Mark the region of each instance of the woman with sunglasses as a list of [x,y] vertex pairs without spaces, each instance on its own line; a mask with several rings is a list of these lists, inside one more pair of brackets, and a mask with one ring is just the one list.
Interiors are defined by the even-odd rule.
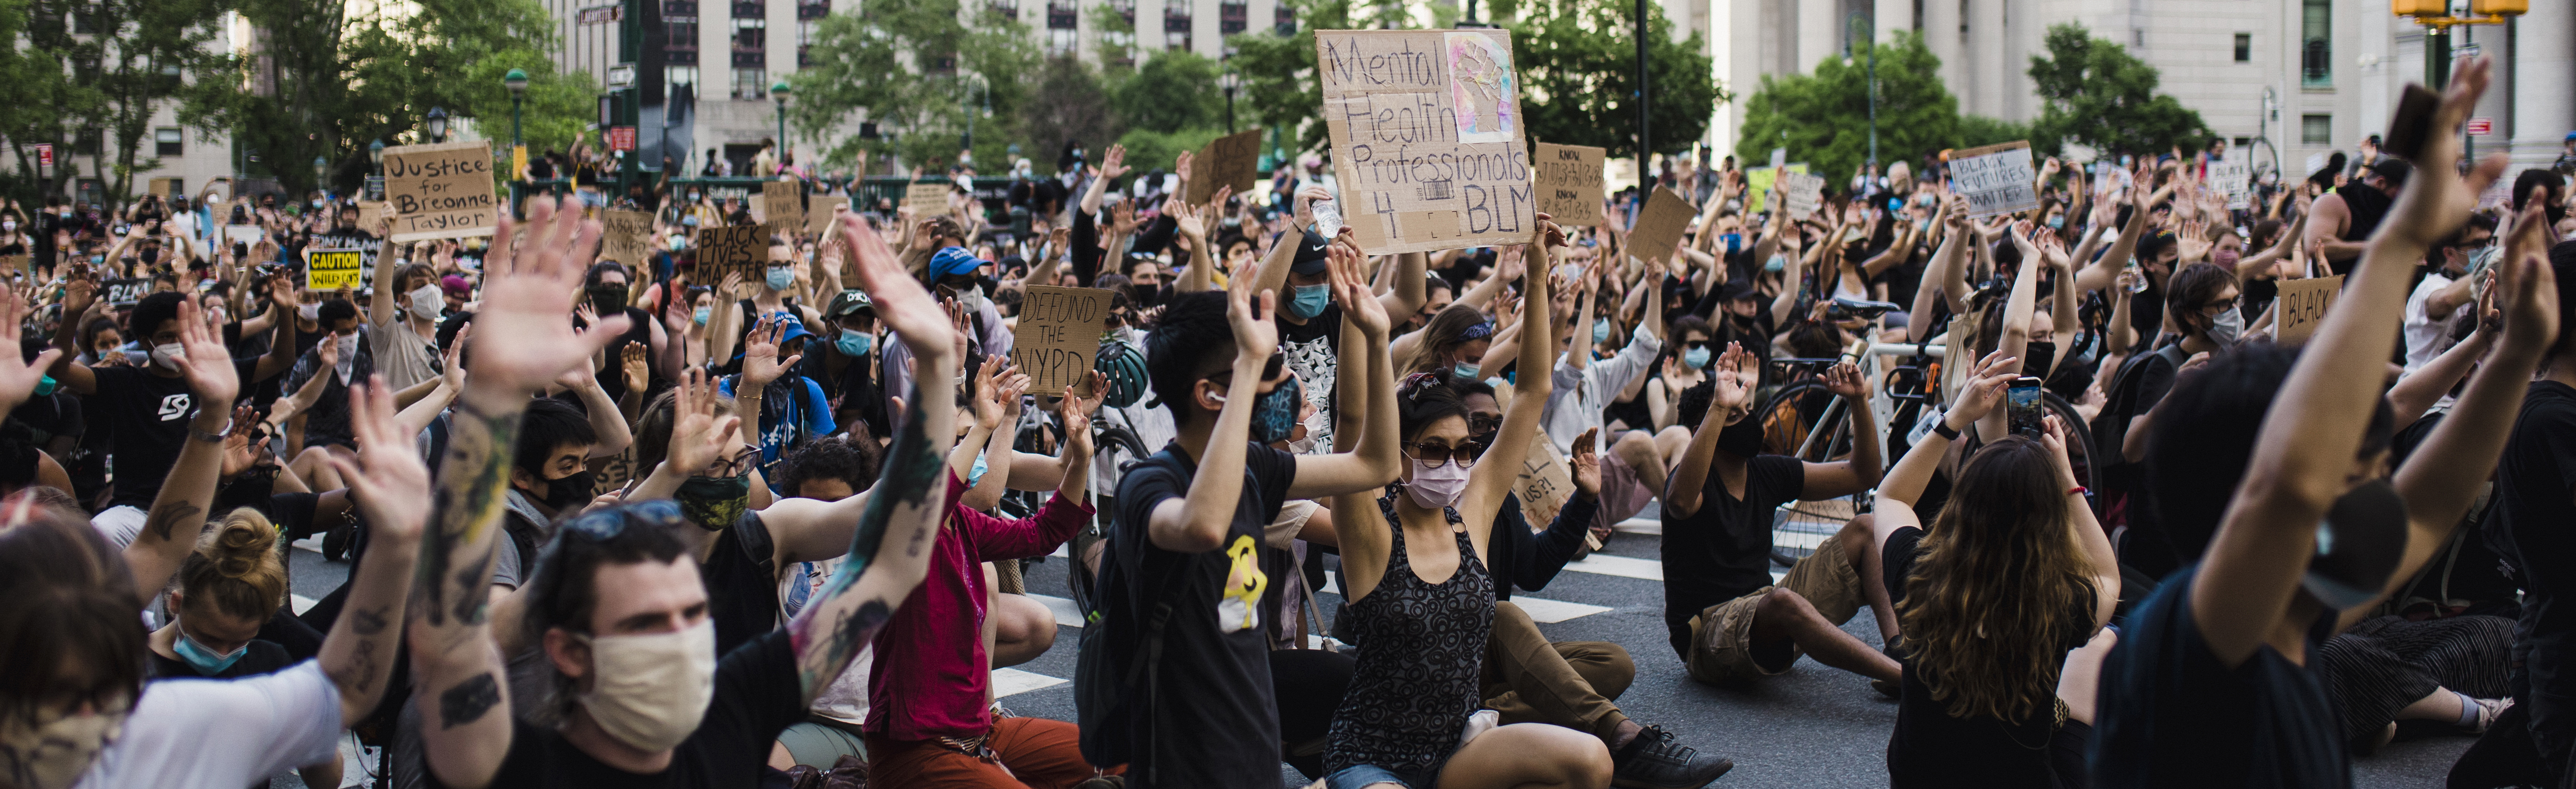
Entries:
[[[1574,729],[1540,724],[1501,725],[1468,739],[1464,732],[1481,701],[1480,672],[1496,611],[1492,577],[1484,562],[1493,524],[1515,478],[1517,463],[1475,463],[1482,449],[1469,438],[1468,408],[1441,374],[1407,376],[1397,393],[1403,465],[1401,480],[1376,497],[1363,492],[1334,496],[1343,561],[1342,583],[1355,636],[1363,645],[1348,691],[1332,720],[1324,756],[1327,786],[1420,789],[1518,786],[1529,783],[1582,787],[1606,786],[1613,770],[1610,754],[1600,740]],[[1552,383],[1549,376],[1522,375],[1491,450],[1499,457],[1524,457],[1535,437]],[[1525,331],[1546,332],[1550,324],[1547,276],[1533,266],[1521,318]],[[1546,369],[1553,342],[1526,342],[1520,347],[1521,370]],[[1356,274],[1336,269],[1334,287],[1365,296],[1367,287]],[[1549,245],[1562,244],[1562,236],[1546,225]],[[1545,259],[1544,247],[1530,250],[1533,259]]]

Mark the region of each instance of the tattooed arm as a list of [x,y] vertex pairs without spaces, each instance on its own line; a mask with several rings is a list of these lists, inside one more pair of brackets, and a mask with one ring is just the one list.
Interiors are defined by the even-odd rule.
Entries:
[[207,508],[212,505],[222,464],[223,442],[239,382],[230,354],[213,328],[206,325],[193,300],[181,302],[178,320],[184,352],[179,362],[197,410],[190,423],[188,437],[155,498],[142,531],[123,553],[134,573],[139,598],[148,601],[157,597],[192,549],[207,519]]
[[889,495],[870,496],[853,535],[843,569],[788,626],[796,653],[805,704],[842,672],[858,650],[871,641],[895,608],[926,578],[930,543],[946,510],[943,457],[955,434],[954,380],[960,364],[947,315],[907,273],[883,240],[855,217],[845,216],[839,230],[857,259],[857,272],[866,290],[874,295],[878,314],[909,344],[921,372],[905,399],[909,411],[885,458],[883,475],[874,489]]
[[327,460],[338,470],[365,513],[371,538],[344,605],[319,654],[321,666],[340,688],[343,726],[372,712],[389,682],[401,632],[391,625],[402,621],[421,535],[430,505],[429,475],[410,439],[415,431],[408,431],[397,421],[393,395],[379,375],[350,392],[350,425],[361,450],[355,462],[332,454]]
[[459,398],[419,554],[412,597],[405,609],[426,764],[441,783],[454,789],[479,789],[489,784],[509,751],[512,731],[500,658],[491,634],[490,585],[514,443],[530,396],[622,334],[627,327],[624,316],[609,317],[580,333],[566,322],[575,288],[598,248],[599,223],[577,221],[578,205],[567,198],[559,211],[547,201],[531,201],[525,231],[504,215],[492,248],[513,249],[513,236],[527,235],[510,259],[487,261],[485,297],[476,319],[472,368]]

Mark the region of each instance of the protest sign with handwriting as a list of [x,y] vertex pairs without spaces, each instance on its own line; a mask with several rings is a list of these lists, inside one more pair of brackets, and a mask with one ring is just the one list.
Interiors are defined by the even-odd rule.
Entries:
[[1652,193],[1631,232],[1629,255],[1640,260],[1665,260],[1669,263],[1683,234],[1696,214],[1686,199],[1668,188],[1659,187]]
[[1553,523],[1562,507],[1576,490],[1569,465],[1556,449],[1553,442],[1543,438],[1530,444],[1527,457],[1518,470],[1513,488],[1522,506],[1525,519],[1530,523]]
[[803,227],[806,223],[806,219],[800,184],[789,181],[772,180],[763,183],[760,203],[763,208],[762,222],[784,228]]
[[1569,227],[1597,225],[1601,220],[1605,193],[1604,169],[1606,149],[1598,147],[1536,143],[1532,154],[1536,183],[1538,211],[1549,214],[1556,223]]
[[2326,277],[2278,280],[2279,291],[2276,303],[2274,336],[2276,343],[2286,345],[2301,344],[2312,335],[2337,298],[2344,279],[2340,274]]
[[739,273],[746,284],[761,282],[768,255],[770,227],[766,225],[734,225],[715,227],[704,227],[695,232],[692,242],[697,248],[697,277],[708,283],[721,283],[727,273]]
[[105,280],[104,296],[111,308],[124,309],[133,307],[146,295],[153,291],[153,279],[147,278],[121,278]]
[[2250,157],[2241,155],[2234,157],[2211,160],[2207,170],[2206,179],[2211,188],[2226,196],[2226,210],[2241,210],[2249,207],[2252,190],[2250,164]]
[[499,204],[493,189],[493,160],[490,140],[467,142],[389,147],[384,150],[385,194],[393,215],[391,240],[396,242],[492,235],[496,230]]
[[1954,152],[1950,164],[1954,190],[1964,195],[1971,205],[1971,217],[1980,218],[2038,208],[2039,204],[2034,182],[2036,177],[2028,142],[2017,141]]
[[1518,104],[1520,81],[1514,67],[1509,33],[1499,29],[1384,31],[1316,31],[1317,67],[1345,222],[1364,251],[1381,254],[1525,243],[1535,231],[1536,195],[1524,141],[1525,121]]
[[1805,219],[1813,215],[1821,204],[1822,191],[1825,184],[1824,177],[1808,173],[1795,171],[1781,174],[1779,180],[1785,210],[1793,219]]
[[1251,191],[1258,176],[1258,162],[1262,129],[1252,129],[1216,138],[1194,154],[1184,201],[1193,204],[1203,204],[1211,199],[1219,186],[1232,186],[1234,194],[1241,195]]
[[948,199],[952,186],[944,182],[931,183],[914,183],[907,187],[902,207],[910,209],[913,219],[924,219],[935,216],[944,216],[952,213]]
[[335,249],[310,249],[306,251],[306,289],[310,291],[326,291],[347,288],[361,288],[366,254],[362,249],[352,248]]
[[806,228],[810,233],[821,234],[831,232],[833,221],[836,213],[835,209],[846,207],[849,203],[849,197],[815,196],[809,199]]
[[1011,361],[1031,378],[1030,393],[1060,395],[1069,387],[1086,379],[1093,366],[1113,297],[1110,290],[1028,285],[1015,328]]
[[609,210],[603,213],[602,250],[599,257],[633,266],[640,266],[644,263],[654,216],[649,212]]

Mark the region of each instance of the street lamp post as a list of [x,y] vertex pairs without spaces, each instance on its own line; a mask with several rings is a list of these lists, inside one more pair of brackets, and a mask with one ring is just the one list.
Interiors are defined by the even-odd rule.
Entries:
[[377,138],[368,146],[369,156],[374,172],[371,183],[366,191],[367,198],[373,200],[383,200],[382,188],[383,178],[382,162],[386,146],[382,138]]
[[[1876,115],[1877,91],[1875,68],[1877,58],[1874,40],[1874,19],[1857,10],[1848,17],[1846,29],[1847,38],[1846,63],[1849,64],[1851,48],[1867,46],[1866,58],[1868,126],[1868,164],[1874,167],[1879,161]],[[1859,26],[1860,32],[1856,38],[1851,36],[1851,28],[1855,25]]]
[[439,107],[432,107],[425,117],[425,126],[432,143],[443,143],[447,134],[449,118],[445,110]]
[[792,91],[790,84],[781,80],[773,84],[769,89],[775,105],[778,133],[778,160],[780,167],[784,167],[788,157],[788,142],[785,121],[785,113],[786,103]]
[[1230,68],[1220,75],[1219,83],[1226,99],[1226,128],[1230,135],[1236,131],[1235,111],[1235,96],[1241,85],[1241,76]]
[[505,73],[504,82],[512,97],[512,168],[509,179],[511,204],[514,211],[520,206],[524,191],[522,182],[527,171],[527,157],[523,134],[522,119],[523,96],[530,80],[524,70],[514,68]]
[[323,156],[317,155],[313,163],[316,180],[316,191],[328,193],[328,183],[329,161]]

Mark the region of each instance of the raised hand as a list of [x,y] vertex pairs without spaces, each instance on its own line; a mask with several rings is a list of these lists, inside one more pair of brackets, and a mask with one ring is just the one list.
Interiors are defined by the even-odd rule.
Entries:
[[[39,353],[32,362],[23,361],[23,355],[13,353],[0,354],[0,377],[0,409],[0,413],[11,409],[30,398],[54,360],[63,353],[59,348],[49,348]],[[28,311],[20,299],[0,299],[0,342],[11,348],[18,348],[24,318]],[[73,330],[66,320],[64,331]]]
[[1597,448],[1597,436],[1599,428],[1595,427],[1585,431],[1575,439],[1573,452],[1569,462],[1572,478],[1579,491],[1587,496],[1597,496],[1601,486],[1601,471]]
[[409,434],[398,423],[394,394],[378,374],[362,385],[350,387],[349,425],[359,449],[354,458],[329,453],[324,456],[342,478],[367,517],[369,529],[386,529],[388,534],[407,541],[420,539],[432,507],[431,478]]
[[623,380],[628,391],[642,392],[649,387],[650,374],[645,344],[637,342],[628,342],[622,347],[620,357]]
[[2497,299],[2502,302],[2503,339],[2508,347],[2520,352],[2538,353],[2546,350],[2558,337],[2559,304],[2554,271],[2548,259],[2547,221],[2541,201],[2533,200],[2517,221],[2504,257],[2496,262],[2496,278],[2490,281]]
[[1103,403],[1108,386],[1105,376],[1096,370],[1088,372],[1084,384],[1069,387],[1058,410],[1060,419],[1067,436],[1064,458],[1087,457],[1094,451],[1094,443],[1089,429],[1094,411]]
[[997,355],[988,355],[975,373],[975,391],[973,404],[977,426],[989,431],[998,429],[1004,416],[1003,397],[998,381],[1009,366],[1007,358]]
[[741,421],[738,416],[717,417],[713,409],[720,396],[702,368],[690,368],[678,384],[675,394],[672,436],[664,461],[672,472],[688,476],[702,475],[721,458],[724,450],[737,444]]
[[260,427],[256,408],[250,403],[244,402],[234,408],[230,423],[231,427],[224,435],[221,474],[222,478],[230,478],[252,468],[258,459],[251,443],[251,434]]
[[503,215],[485,266],[485,289],[475,323],[481,325],[473,358],[475,384],[492,387],[493,394],[523,395],[541,390],[564,371],[588,363],[600,349],[626,332],[628,320],[623,314],[606,317],[577,332],[568,320],[580,280],[594,259],[601,230],[598,221],[579,221],[577,200],[567,196],[557,204],[542,200],[531,201],[525,226]]
[[1345,227],[1341,237],[1328,247],[1328,280],[1334,299],[1342,308],[1344,316],[1371,338],[1383,338],[1390,324],[1390,319],[1371,287],[1363,271],[1365,256],[1351,241],[1352,231]]
[[2430,124],[2424,147],[2414,159],[2415,173],[2390,210],[2378,233],[2405,240],[2416,246],[2430,246],[2462,228],[2476,205],[2477,196],[2501,176],[2508,162],[2505,153],[2489,154],[2463,177],[2454,166],[2460,154],[2458,130],[2492,80],[2492,58],[2480,56],[2469,60],[2455,71]]
[[864,288],[871,296],[879,315],[917,354],[949,352],[955,330],[918,281],[914,280],[882,238],[856,214],[842,216],[839,231],[855,258],[855,272]]
[[1278,350],[1278,331],[1274,319],[1278,293],[1273,289],[1264,289],[1254,294],[1253,281],[1258,277],[1237,275],[1229,280],[1227,289],[1228,317],[1238,345],[1238,359],[1265,360]]
[[1944,420],[1952,429],[1961,429],[1990,413],[2001,401],[2004,391],[2018,375],[2017,370],[2008,366],[2017,361],[2019,357],[2007,357],[1997,350],[1983,358],[1953,398]]
[[1825,388],[1832,394],[1857,402],[1868,394],[1866,384],[1857,366],[1853,362],[1845,361],[1836,364],[1828,370],[1824,376]]
[[1747,410],[1752,391],[1759,383],[1759,362],[1751,353],[1742,348],[1741,343],[1730,342],[1710,372],[1714,388],[1711,406],[1712,413],[1722,410],[1726,413],[1724,424],[1731,424]]
[[2081,485],[2074,473],[2066,442],[2066,436],[2069,429],[2055,413],[2043,414],[2040,441],[2050,452],[2060,485],[2065,489],[2071,490]]
[[783,377],[801,358],[801,353],[782,359],[778,358],[780,339],[784,332],[784,323],[774,316],[764,316],[744,340],[742,375],[746,384],[753,386],[764,386]]
[[[220,334],[202,319],[195,298],[180,301],[178,315],[183,349],[178,366],[200,408],[228,409],[239,392],[239,379],[229,351],[221,341]],[[14,332],[16,321],[9,321]]]

